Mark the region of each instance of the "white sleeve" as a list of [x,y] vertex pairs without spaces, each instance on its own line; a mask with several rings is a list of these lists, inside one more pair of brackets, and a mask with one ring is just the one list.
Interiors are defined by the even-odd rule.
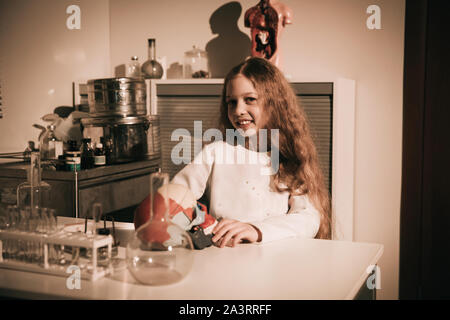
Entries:
[[206,145],[202,150],[194,159],[192,162],[187,165],[175,175],[171,181],[171,183],[183,185],[189,188],[194,195],[197,200],[202,197],[205,191],[214,160],[214,154],[212,145]]
[[251,224],[258,228],[262,234],[262,239],[260,243],[266,243],[272,241],[290,237],[310,238],[314,238],[319,230],[320,222],[320,215],[318,211],[309,200],[308,196],[304,195],[300,196],[291,196],[289,200],[290,208],[287,214],[270,217],[258,222],[251,222]]

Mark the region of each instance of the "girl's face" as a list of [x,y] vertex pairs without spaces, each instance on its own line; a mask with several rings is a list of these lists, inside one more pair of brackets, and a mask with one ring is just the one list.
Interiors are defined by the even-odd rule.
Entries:
[[228,108],[228,117],[235,129],[242,130],[244,136],[250,136],[256,134],[259,129],[263,128],[267,122],[266,116],[262,104],[262,100],[259,96],[251,81],[242,75],[240,74],[229,81],[226,88],[226,100]]

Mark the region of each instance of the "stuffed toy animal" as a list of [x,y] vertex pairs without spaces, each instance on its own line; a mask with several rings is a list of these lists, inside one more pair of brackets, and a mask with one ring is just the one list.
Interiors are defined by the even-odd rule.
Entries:
[[[176,232],[171,232],[170,224],[161,222],[166,218],[186,231],[191,238],[196,249],[202,249],[213,244],[212,239],[212,231],[218,222],[215,218],[208,213],[205,205],[197,201],[191,191],[186,187],[182,185],[169,183],[159,188],[154,197],[153,206],[153,223],[148,225],[144,231],[144,235],[147,241],[163,243],[170,241],[177,241],[176,236]],[[135,211],[134,219],[134,223],[136,230],[150,219],[150,204],[151,198],[149,194],[142,202]],[[166,203],[166,199],[169,208],[167,216],[165,218],[165,209]]]

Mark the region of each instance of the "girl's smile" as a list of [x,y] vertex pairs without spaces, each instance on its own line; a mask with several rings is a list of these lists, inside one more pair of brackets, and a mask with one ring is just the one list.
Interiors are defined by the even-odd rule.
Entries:
[[228,82],[226,93],[226,100],[228,107],[228,117],[234,128],[242,130],[245,136],[250,136],[256,134],[259,129],[263,128],[267,121],[259,96],[251,81],[242,75],[239,74]]

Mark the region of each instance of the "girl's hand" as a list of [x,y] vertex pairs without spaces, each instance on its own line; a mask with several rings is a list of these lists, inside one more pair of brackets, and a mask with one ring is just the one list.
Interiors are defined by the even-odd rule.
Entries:
[[226,245],[233,247],[237,244],[243,240],[247,240],[249,242],[255,242],[261,240],[261,235],[259,230],[255,227],[250,224],[241,222],[236,220],[228,219],[222,219],[216,226],[213,231],[214,237],[213,235],[212,241],[218,246],[222,248]]

